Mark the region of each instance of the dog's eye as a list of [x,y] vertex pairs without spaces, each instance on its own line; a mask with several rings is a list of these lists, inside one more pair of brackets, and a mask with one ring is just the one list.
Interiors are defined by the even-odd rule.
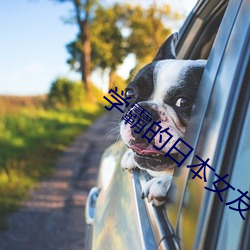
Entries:
[[132,89],[128,89],[127,91],[126,89],[125,96],[125,97],[129,97],[134,98],[135,97],[135,93]]
[[190,106],[192,103],[190,100],[184,97],[180,98],[178,98],[175,104],[176,107],[182,108]]

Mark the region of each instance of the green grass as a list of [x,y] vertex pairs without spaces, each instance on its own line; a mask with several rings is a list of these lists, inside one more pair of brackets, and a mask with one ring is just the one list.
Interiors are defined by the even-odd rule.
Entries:
[[6,107],[2,113],[0,109],[0,229],[4,229],[5,225],[4,221],[7,214],[15,210],[20,206],[20,202],[27,198],[29,189],[35,186],[40,177],[51,173],[51,168],[56,162],[59,155],[72,140],[89,126],[91,125],[94,119],[104,111],[103,107],[96,105],[87,105],[82,109],[62,109],[58,110],[52,109],[46,109],[41,106],[24,105],[20,108],[15,108],[16,103],[9,106],[10,113]]

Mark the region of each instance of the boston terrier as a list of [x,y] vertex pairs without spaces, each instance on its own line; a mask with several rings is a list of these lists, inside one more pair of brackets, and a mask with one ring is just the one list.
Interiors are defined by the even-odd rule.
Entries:
[[[158,133],[150,143],[144,138],[142,138],[142,134],[149,128],[149,125],[145,126],[140,134],[135,133],[130,124],[122,120],[120,124],[120,133],[123,140],[129,149],[125,154],[122,159],[121,165],[123,169],[131,170],[137,167],[146,171],[153,177],[145,185],[142,189],[142,198],[148,197],[149,202],[157,206],[161,205],[165,202],[167,193],[170,186],[174,170],[177,165],[173,160],[165,155],[177,139],[183,138],[192,107],[203,71],[206,64],[206,60],[182,60],[176,59],[175,47],[178,40],[178,33],[174,33],[162,44],[158,52],[152,62],[141,69],[134,78],[128,85],[125,91],[125,96],[131,98],[131,104],[138,104],[149,112],[152,116],[155,122],[160,122],[162,129],[170,128],[167,130],[172,136],[171,140],[160,150],[155,149],[154,145],[160,149],[163,142],[169,139],[168,133]],[[176,159],[178,155],[176,150],[171,156]],[[125,110],[126,113],[132,110]],[[176,144],[179,150],[180,145]]]

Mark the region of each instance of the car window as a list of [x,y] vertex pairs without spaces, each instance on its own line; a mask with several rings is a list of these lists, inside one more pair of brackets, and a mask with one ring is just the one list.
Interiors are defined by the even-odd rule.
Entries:
[[[241,113],[241,118],[245,119],[243,127],[240,136],[240,140],[232,143],[237,143],[237,150],[235,158],[233,162],[232,170],[230,172],[230,183],[237,189],[244,191],[250,191],[250,180],[249,182],[250,170],[249,166],[250,158],[250,104],[249,99],[250,89],[249,87],[250,75],[249,73],[246,82],[248,86],[244,90],[244,96],[240,99],[246,99],[247,105],[243,102],[240,109]],[[244,228],[247,222],[241,218],[239,213],[225,206],[224,208],[221,225],[219,230],[220,232],[217,245],[217,249],[223,249],[221,248],[230,249],[243,249],[240,245],[245,239],[241,237],[244,235]],[[226,202],[232,201],[236,199],[240,196],[240,193],[231,189],[227,192]],[[238,120],[238,129],[241,129],[240,119],[236,119]],[[248,217],[247,216],[247,212],[242,211],[244,218]],[[237,209],[238,202],[231,206]],[[244,106],[249,106],[246,113]],[[247,207],[242,203],[242,209]],[[245,197],[246,202],[250,203]]]
[[217,0],[213,1],[199,1],[193,11],[187,19],[187,20],[183,27],[180,31],[180,40],[177,45],[177,57],[180,59],[207,59],[209,55],[216,35],[228,3],[228,0]]
[[[181,38],[177,48],[178,54],[177,53],[178,58],[183,59],[193,58],[194,59],[205,58],[209,55],[212,45],[217,33],[219,26],[224,14],[227,5],[227,1],[212,1],[214,2],[208,6],[203,4],[199,8],[195,8],[195,10],[188,19],[189,24],[186,25],[188,31],[185,36],[185,29],[181,31]],[[150,205],[145,202],[152,225],[156,239],[163,245],[166,244],[164,249],[168,249],[170,245],[172,249],[179,249],[178,242],[180,238],[180,234],[178,231],[177,222],[179,209],[181,208],[180,203],[181,205],[183,191],[186,187],[185,183],[187,179],[187,174],[182,175],[180,178],[176,178],[176,183],[172,187],[176,185],[178,192],[175,192],[174,187],[171,193],[178,196],[174,203],[167,203],[166,210],[159,208],[152,209]],[[193,217],[186,217],[191,219],[185,222],[186,224],[185,228],[187,228],[190,233],[185,235],[185,244],[189,245],[193,244],[194,238],[195,225],[191,220],[197,220],[197,215],[199,211],[199,206],[202,197],[202,193],[197,193],[196,198],[197,202],[192,204],[194,205],[187,210],[193,211],[192,212]],[[145,180],[145,172],[140,175],[144,178],[140,178],[142,185]],[[217,3],[220,8],[214,8]],[[208,85],[210,93],[212,88],[212,87]],[[191,48],[196,48],[196,51],[189,49]],[[170,202],[173,198],[168,197]],[[194,36],[196,40],[193,40]],[[180,226],[179,222],[178,226]]]

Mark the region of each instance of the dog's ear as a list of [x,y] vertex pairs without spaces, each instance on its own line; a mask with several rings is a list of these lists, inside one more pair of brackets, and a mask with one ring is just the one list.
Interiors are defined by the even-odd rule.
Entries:
[[176,59],[176,56],[175,49],[178,39],[179,36],[178,33],[173,33],[172,35],[168,37],[164,43],[162,44],[157,53],[154,59],[152,60],[155,61],[169,59]]

